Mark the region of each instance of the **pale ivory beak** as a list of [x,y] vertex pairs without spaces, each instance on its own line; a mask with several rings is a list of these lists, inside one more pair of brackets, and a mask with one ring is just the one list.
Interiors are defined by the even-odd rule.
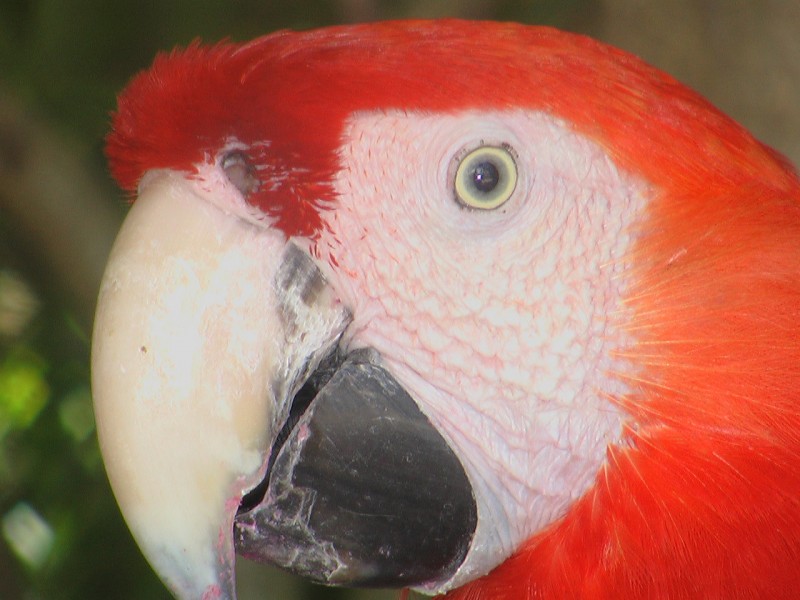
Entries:
[[296,319],[286,326],[287,294],[274,284],[287,242],[280,232],[257,226],[224,211],[199,195],[195,183],[167,171],[149,175],[116,240],[100,291],[93,338],[92,383],[100,444],[111,485],[123,514],[143,553],[171,590],[180,598],[235,598],[233,521],[241,496],[263,478],[269,451],[288,410],[297,373],[308,366],[309,348],[331,337],[331,331],[343,327],[341,307],[315,308],[315,319]]

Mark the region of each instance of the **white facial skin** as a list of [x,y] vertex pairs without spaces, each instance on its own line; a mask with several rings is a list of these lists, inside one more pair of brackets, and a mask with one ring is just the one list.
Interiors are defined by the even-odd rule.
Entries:
[[[479,512],[478,528],[467,560],[453,579],[428,586],[427,592],[447,590],[492,569],[523,542],[561,516],[591,486],[604,462],[607,446],[620,441],[624,416],[612,399],[627,392],[613,372],[630,372],[630,366],[614,359],[614,351],[625,348],[625,254],[632,242],[631,230],[645,202],[645,185],[619,172],[602,149],[549,115],[519,111],[458,114],[373,113],[354,115],[344,133],[336,208],[325,214],[328,227],[315,247],[319,256],[334,255],[338,267],[321,265],[354,318],[343,343],[351,348],[371,346],[380,352],[390,370],[454,447],[473,484]],[[514,152],[519,179],[510,200],[492,211],[467,209],[455,199],[453,179],[459,158],[479,146],[505,144]]]

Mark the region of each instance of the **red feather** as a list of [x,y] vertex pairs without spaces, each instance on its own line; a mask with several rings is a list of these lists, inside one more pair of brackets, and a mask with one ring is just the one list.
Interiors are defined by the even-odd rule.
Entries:
[[337,150],[344,122],[354,111],[394,109],[441,112],[486,108],[527,108],[553,113],[605,147],[620,167],[650,182],[654,195],[630,257],[634,285],[626,301],[634,315],[629,328],[637,343],[627,357],[641,369],[629,382],[632,394],[616,399],[630,416],[625,447],[609,447],[607,463],[593,488],[564,516],[491,574],[448,595],[449,600],[545,598],[795,598],[800,580],[800,182],[788,163],[692,91],[630,55],[591,40],[545,28],[492,23],[445,21],[389,23],[270,35],[243,46],[226,43],[207,48],[198,45],[161,57],[122,94],[107,148],[114,174],[125,189],[133,190],[146,169],[166,167],[192,172],[195,164],[214,156],[232,136],[244,143],[265,184],[250,201],[277,219],[288,235],[312,235],[320,228],[319,208],[336,202],[330,182],[338,166]]

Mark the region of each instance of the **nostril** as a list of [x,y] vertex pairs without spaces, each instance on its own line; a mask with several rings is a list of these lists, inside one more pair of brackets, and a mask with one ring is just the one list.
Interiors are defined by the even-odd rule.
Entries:
[[246,155],[241,150],[235,150],[224,155],[221,162],[221,166],[230,182],[246,197],[258,191],[260,185],[260,181],[256,175],[255,169],[249,161]]

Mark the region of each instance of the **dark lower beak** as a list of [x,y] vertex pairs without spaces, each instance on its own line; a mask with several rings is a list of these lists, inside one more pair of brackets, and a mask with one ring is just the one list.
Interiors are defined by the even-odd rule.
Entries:
[[366,348],[344,356],[336,352],[311,376],[296,398],[292,416],[273,451],[268,475],[254,493],[246,497],[235,520],[235,544],[238,553],[255,560],[271,563],[322,584],[379,587],[415,586],[449,579],[463,562],[476,527],[477,513],[470,483],[458,458],[413,400],[380,363],[380,356]]

